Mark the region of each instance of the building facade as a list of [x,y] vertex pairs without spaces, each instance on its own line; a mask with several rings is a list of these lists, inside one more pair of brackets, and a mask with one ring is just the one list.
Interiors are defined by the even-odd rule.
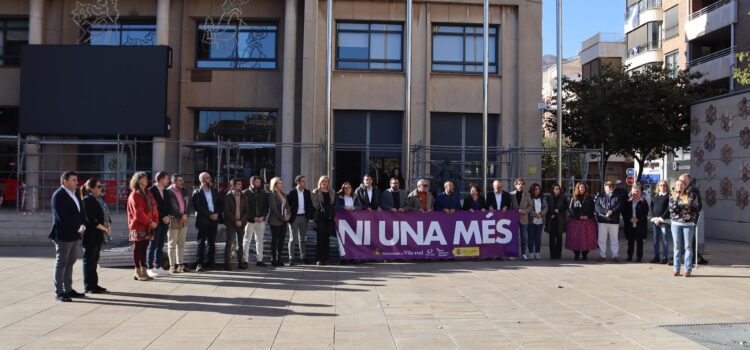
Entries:
[[[336,184],[346,181],[358,182],[362,174],[370,171],[382,185],[392,168],[411,168],[412,177],[431,176],[444,164],[467,184],[481,177],[477,146],[481,146],[483,19],[482,1],[413,1],[411,21],[407,21],[407,1],[344,0],[332,1],[331,67],[327,67],[327,2],[316,0],[256,0],[246,1],[158,0],[81,1],[65,0],[9,0],[0,2],[0,84],[1,130],[10,139],[18,135],[20,68],[20,47],[27,44],[99,45],[169,45],[174,60],[168,76],[167,116],[170,127],[168,135],[138,141],[123,134],[111,137],[136,143],[122,162],[116,153],[117,172],[163,169],[186,174],[190,182],[200,171],[209,170],[225,181],[232,176],[281,176],[288,184],[300,173],[314,179],[326,172],[326,142],[333,143],[332,166]],[[523,157],[523,161],[501,161],[501,149],[539,148],[540,142],[536,90],[540,84],[541,30],[541,3],[521,0],[490,0],[488,130],[492,176],[538,178],[542,169],[539,156]],[[53,135],[21,135],[21,141],[4,143],[0,153],[12,155],[19,144],[24,157],[4,157],[1,171],[5,179],[12,179],[17,159],[23,160],[20,180],[30,190],[58,186],[44,173],[65,168],[83,169],[98,177],[108,165],[112,170],[111,147],[82,142],[90,138],[57,138]],[[331,72],[331,133],[327,129],[326,81],[328,68]],[[411,67],[411,90],[407,93],[407,68]],[[30,196],[42,204],[45,195],[38,193]],[[411,37],[411,58],[405,54]],[[39,207],[33,202],[27,209]]]

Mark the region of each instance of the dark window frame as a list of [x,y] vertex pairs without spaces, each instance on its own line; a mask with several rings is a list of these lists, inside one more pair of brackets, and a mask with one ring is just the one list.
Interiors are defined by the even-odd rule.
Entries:
[[[16,56],[7,55],[5,51],[7,47],[7,32],[12,30],[14,31],[25,30],[28,38],[29,26],[29,17],[0,17],[0,30],[3,34],[2,39],[2,47],[3,49],[0,53],[0,67],[19,67],[21,62],[19,61],[21,60],[20,53]],[[15,21],[25,21],[27,22],[26,26],[14,27],[8,27],[6,22]],[[14,59],[13,63],[6,63],[12,59]],[[28,44],[28,40],[27,38],[26,44]]]
[[[365,71],[404,72],[404,23],[391,21],[337,21],[336,26],[336,55],[335,70]],[[388,34],[400,33],[400,45],[401,43],[400,58],[397,60],[381,59],[375,59],[369,58],[370,54],[369,50],[372,45],[372,33],[383,34],[387,37]],[[366,33],[368,37],[368,59],[342,59],[340,55],[340,34],[343,33]],[[367,63],[369,68],[343,68],[339,66],[341,61],[356,63]],[[368,30],[342,29],[338,28],[342,24],[368,24]],[[372,25],[385,25],[387,29],[387,25],[400,25],[401,29],[399,32],[386,30],[373,30]],[[376,68],[370,68],[372,63],[382,63],[386,68],[388,64],[400,64],[400,69]]]
[[[669,73],[671,77],[675,78],[678,74],[680,69],[679,64],[679,50],[674,50],[665,54],[664,58],[664,62],[665,68],[669,69]],[[672,62],[673,66],[669,67],[670,63],[669,61],[670,57],[674,57],[674,62]]]
[[[483,28],[482,24],[443,23],[442,23],[433,23],[431,34],[431,72],[440,73],[480,74],[483,74],[482,70],[478,71],[467,71],[466,66],[482,66],[483,62],[481,60],[477,62],[473,61],[466,61],[465,53],[466,47],[466,36],[476,36],[483,37],[483,34],[466,33],[467,28]],[[463,61],[437,61],[434,59],[435,51],[435,38],[436,34],[439,36],[458,36],[463,38],[462,43],[462,51]],[[500,75],[500,44],[499,40],[501,31],[500,25],[490,25],[489,29],[495,29],[494,39],[495,45],[495,60],[494,65],[491,60],[488,63],[488,70],[494,66],[496,72],[489,72],[490,75]],[[462,27],[462,33],[438,32],[434,31],[436,26],[455,27]],[[435,65],[460,65],[464,68],[461,70],[436,70]],[[492,41],[493,34],[490,34],[490,41]]]
[[194,108],[194,125],[193,132],[194,130],[193,140],[199,142],[216,141],[215,135],[206,140],[199,139],[199,134],[205,134],[200,131],[200,118],[201,112],[212,112],[259,113],[270,113],[274,114],[275,118],[273,141],[264,142],[242,141],[233,140],[232,142],[245,143],[277,143],[280,136],[280,118],[279,111],[275,109],[251,108],[250,109],[244,108],[235,109],[231,108]]
[[[98,44],[95,46],[153,46],[158,45],[156,36],[157,28],[156,19],[145,18],[143,19],[131,19],[133,20],[125,19],[115,23],[105,25],[110,26],[117,26],[118,28],[114,30],[119,36],[118,45],[108,45]],[[147,29],[139,28],[126,28],[123,26],[153,26],[154,37],[153,44],[145,45],[123,45],[123,33],[126,32],[144,31],[151,30],[151,28]],[[92,32],[101,31],[97,29],[92,30],[92,27],[87,26],[81,35],[85,45],[93,45],[91,42]]]
[[[204,23],[201,21],[196,24],[195,51],[195,69],[206,70],[250,70],[273,71],[279,69],[279,33],[279,25],[278,21],[249,21],[245,22],[245,26],[273,26],[276,30],[245,30],[239,29],[240,24],[231,24],[230,26],[238,27],[235,37],[235,48],[234,57],[230,58],[200,58],[201,48],[207,44],[202,42],[202,34],[204,30],[200,28]],[[275,37],[274,42],[274,56],[272,59],[262,58],[239,58],[239,53],[237,49],[238,38],[236,37],[243,32],[263,32],[274,33]],[[273,62],[273,68],[253,67],[247,67],[239,66],[237,64],[252,63],[255,62]],[[228,62],[232,65],[229,67],[199,67],[200,61],[207,62]],[[210,51],[210,45],[208,47]]]

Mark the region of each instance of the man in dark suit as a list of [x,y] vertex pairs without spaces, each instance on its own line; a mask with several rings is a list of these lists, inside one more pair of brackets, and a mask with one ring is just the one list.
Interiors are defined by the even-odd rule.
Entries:
[[493,191],[487,193],[486,198],[486,209],[492,212],[499,210],[503,212],[507,211],[511,206],[511,197],[509,193],[503,190],[503,184],[502,180],[493,180]]
[[[221,219],[222,209],[218,191],[212,187],[212,182],[211,175],[206,172],[199,174],[200,188],[195,191],[193,195],[193,204],[196,211],[196,227],[198,230],[197,238],[196,261],[196,272],[204,271],[207,268],[213,267],[215,262],[215,242],[217,233],[218,225]],[[206,250],[206,241],[208,244],[208,249],[207,256],[204,254]]]
[[373,186],[373,178],[368,174],[363,175],[363,182],[356,190],[354,194],[354,206],[356,210],[368,210],[372,211],[374,210],[381,211],[380,206],[380,192],[377,187]]
[[77,172],[67,171],[61,175],[61,187],[54,192],[51,201],[53,223],[49,238],[54,241],[56,252],[54,275],[54,281],[56,300],[64,302],[70,302],[72,298],[81,298],[85,295],[76,291],[72,287],[72,279],[73,267],[79,255],[79,241],[86,229],[85,225],[86,221],[83,204],[75,194],[78,184]]
[[298,246],[300,259],[305,264],[305,245],[307,228],[308,222],[314,218],[315,211],[312,204],[311,197],[311,192],[306,187],[306,179],[303,175],[299,175],[295,177],[295,186],[287,195],[287,201],[290,208],[291,217],[289,222],[290,232],[290,238],[288,243],[289,259],[289,265],[293,265],[295,245]]
[[156,173],[154,185],[149,189],[156,201],[160,220],[157,227],[154,232],[154,239],[149,242],[146,261],[148,269],[147,272],[150,277],[155,278],[169,273],[161,267],[163,253],[163,247],[166,240],[170,222],[172,216],[171,199],[171,191],[167,190],[167,186],[169,182],[169,178],[166,172],[160,171]]
[[224,262],[225,270],[231,271],[231,256],[233,247],[237,257],[238,268],[243,269],[247,268],[243,261],[243,246],[244,230],[249,214],[247,198],[242,193],[242,179],[233,178],[230,181],[231,190],[227,193],[224,199],[224,221],[226,228],[226,238]]

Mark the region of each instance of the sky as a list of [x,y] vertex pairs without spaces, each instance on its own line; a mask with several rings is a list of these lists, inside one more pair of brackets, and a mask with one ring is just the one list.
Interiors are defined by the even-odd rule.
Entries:
[[[580,50],[581,42],[599,32],[608,33],[624,33],[625,0],[562,0],[563,10],[563,58],[576,56]],[[556,0],[543,0],[543,21],[542,26],[543,48],[543,54],[556,54]]]

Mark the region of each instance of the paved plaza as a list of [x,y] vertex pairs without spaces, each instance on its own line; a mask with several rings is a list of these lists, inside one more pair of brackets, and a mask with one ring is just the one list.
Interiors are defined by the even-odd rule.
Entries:
[[[69,303],[56,303],[52,290],[53,247],[0,247],[0,349],[144,349],[454,349],[701,349],[705,347],[658,327],[662,325],[750,322],[750,244],[723,241],[708,241],[711,265],[698,267],[693,278],[671,277],[669,266],[648,264],[574,262],[567,251],[562,261],[481,261],[418,263],[390,263],[270,268],[251,267],[245,271],[216,271],[176,275],[147,282],[133,281],[131,269],[100,268],[100,281],[112,294],[95,295]],[[77,262],[74,277],[76,290],[82,291],[81,261]]]

